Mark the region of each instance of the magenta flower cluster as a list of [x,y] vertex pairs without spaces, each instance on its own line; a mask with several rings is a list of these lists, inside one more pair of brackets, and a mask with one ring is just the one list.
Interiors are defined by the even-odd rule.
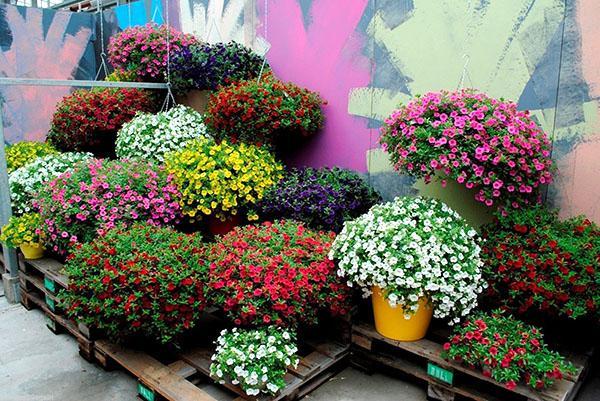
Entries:
[[44,191],[38,194],[34,204],[41,214],[45,222],[46,237],[50,246],[54,252],[64,255],[66,250],[79,243],[87,242],[104,233],[108,230],[119,225],[128,225],[135,221],[143,221],[156,226],[172,224],[178,222],[181,216],[179,202],[180,194],[163,168],[144,162],[99,160],[95,159],[90,162],[81,164],[50,182]]
[[554,167],[550,155],[550,143],[548,138],[526,111],[517,110],[517,105],[513,102],[495,99],[470,89],[453,92],[434,92],[419,96],[392,113],[385,121],[380,140],[383,149],[389,153],[396,169],[400,172],[430,181],[436,176],[441,176],[443,186],[447,177],[475,191],[475,199],[490,207],[499,208],[518,208],[524,205],[540,202],[539,186],[551,183]]
[[185,34],[165,25],[158,25],[154,23],[150,23],[144,26],[131,27],[111,37],[108,46],[108,55],[110,64],[117,70],[135,73],[138,79],[142,81],[164,81],[168,56],[172,57],[193,44],[198,44],[197,40],[193,35]]

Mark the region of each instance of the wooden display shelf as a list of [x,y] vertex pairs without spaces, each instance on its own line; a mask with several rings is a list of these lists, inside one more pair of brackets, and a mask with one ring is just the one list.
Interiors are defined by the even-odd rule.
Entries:
[[412,342],[402,342],[386,338],[377,332],[372,325],[364,323],[354,324],[352,330],[352,363],[359,368],[370,371],[383,367],[389,368],[425,382],[428,387],[428,395],[430,399],[445,401],[464,399],[479,401],[573,401],[587,373],[593,352],[579,353],[563,353],[577,368],[577,373],[571,377],[556,381],[553,386],[539,392],[521,383],[515,389],[509,390],[502,384],[485,376],[481,372],[452,361],[447,361],[440,356],[443,348],[443,342],[435,339],[427,338]]

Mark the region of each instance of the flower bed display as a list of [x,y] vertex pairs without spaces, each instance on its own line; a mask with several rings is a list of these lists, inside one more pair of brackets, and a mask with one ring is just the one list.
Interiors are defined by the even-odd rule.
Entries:
[[206,278],[206,267],[198,258],[202,244],[198,234],[188,235],[176,232],[169,228],[162,228],[144,224],[136,224],[129,228],[117,228],[110,230],[90,243],[80,245],[74,250],[65,266],[65,270],[69,278],[69,287],[59,295],[68,315],[89,326],[101,330],[114,340],[121,340],[141,337],[148,340],[166,343],[176,339],[183,332],[194,327],[205,306],[204,285]]
[[37,196],[36,203],[45,222],[44,228],[49,243],[54,251],[64,254],[77,243],[88,242],[119,224],[126,224],[138,221],[143,221],[153,225],[164,225],[176,223],[181,216],[179,202],[180,194],[162,168],[146,162],[94,160],[88,163],[80,165],[49,183],[48,188]]
[[552,385],[555,381],[575,372],[574,366],[557,353],[549,350],[543,339],[542,331],[497,311],[490,314],[480,312],[474,315],[461,326],[457,326],[449,342],[445,344],[443,356],[448,359],[457,361],[469,366],[482,369],[484,375],[504,384],[510,390],[514,389],[521,380],[534,389],[541,389]]
[[434,308],[434,317],[450,319],[451,323],[457,323],[477,306],[477,295],[482,291],[485,283],[481,280],[481,267],[480,248],[477,235],[456,212],[435,199],[400,197],[391,202],[373,206],[368,213],[345,223],[343,229],[333,243],[329,256],[338,260],[338,274],[348,279],[350,283],[361,287],[365,296],[370,295],[374,286],[384,290],[384,295],[391,306],[401,305],[408,314],[417,311],[420,299],[426,298]]
[[41,157],[58,153],[59,152],[49,144],[44,142],[33,142],[26,141],[6,146],[6,155],[7,171],[9,173]]
[[48,141],[58,149],[62,151],[86,151],[102,157],[114,155],[116,133],[124,123],[129,121],[139,112],[153,112],[156,107],[150,92],[138,89],[119,88],[121,89],[105,88],[89,90],[78,90],[64,97],[58,105],[52,120],[51,127],[47,137]]
[[[184,48],[173,57],[171,69],[172,73],[172,83],[175,90],[180,93],[191,89],[206,90],[214,90],[223,85],[237,81],[257,78],[264,63],[264,58],[258,55],[248,48],[236,42],[210,44],[206,43],[197,44]],[[269,69],[269,65],[265,63],[265,72]]]
[[550,156],[551,145],[549,139],[531,118],[528,112],[518,110],[515,103],[491,98],[484,94],[467,89],[456,92],[429,93],[416,98],[393,113],[385,122],[380,141],[384,150],[389,153],[395,168],[401,173],[430,180],[436,175],[441,175],[475,191],[475,199],[490,207],[517,208],[525,205],[539,203],[539,186],[551,183],[553,166]]
[[217,347],[210,366],[211,376],[222,384],[229,382],[242,388],[249,396],[256,396],[261,393],[273,395],[286,386],[284,378],[288,367],[297,367],[299,360],[296,354],[298,350],[295,344],[295,335],[291,332],[273,326],[254,330],[241,330],[237,328],[230,330],[223,330],[216,343]]
[[209,298],[212,304],[222,308],[226,315],[237,325],[248,325],[255,326],[272,324],[293,326],[299,323],[313,324],[317,322],[317,315],[320,310],[328,311],[333,315],[345,315],[348,311],[348,286],[335,275],[335,264],[326,257],[335,236],[333,232],[317,232],[305,228],[302,224],[290,221],[277,221],[273,223],[238,227],[207,247],[205,258],[210,265]]
[[136,115],[132,120],[124,124],[117,134],[116,145],[116,155],[121,158],[153,160],[162,163],[166,152],[179,150],[189,141],[207,135],[201,114],[190,108],[182,105],[178,105],[168,111],[151,114],[145,113]]
[[52,154],[37,159],[30,163],[13,171],[9,176],[9,185],[12,203],[12,211],[14,215],[19,215],[33,211],[33,198],[36,193],[47,190],[44,184],[74,167],[77,163],[88,160],[93,156],[88,153],[63,153],[61,154]]
[[327,103],[316,93],[299,87],[292,83],[285,83],[275,78],[271,75],[266,75],[259,82],[255,79],[237,82],[222,88],[211,96],[208,107],[205,122],[216,138],[249,143],[260,145],[276,143],[296,136],[310,136],[322,128],[324,121],[323,113],[320,107]]
[[358,174],[352,171],[335,167],[317,169],[307,168],[290,170],[278,184],[268,190],[262,200],[258,202],[256,210],[263,220],[290,219],[301,221],[311,228],[316,229],[324,229],[339,232],[343,225],[344,221],[357,217],[365,212],[372,206],[381,201],[380,195]]
[[500,218],[498,222],[484,227],[484,235],[486,239],[483,255],[485,261],[484,276],[489,282],[489,290],[486,299],[515,313],[523,314],[551,321],[558,316],[576,319],[589,318],[596,321],[600,307],[600,228],[582,216],[560,221],[556,212],[540,207],[536,207],[512,212],[507,216]]
[[262,198],[266,190],[275,184],[281,177],[282,167],[267,150],[246,144],[234,144],[224,141],[218,144],[213,139],[203,138],[190,142],[182,151],[167,154],[165,160],[167,172],[173,176],[173,182],[181,193],[180,203],[183,213],[194,221],[202,216],[212,216],[224,220],[241,212],[245,212],[247,207],[255,203]]
[[165,25],[158,25],[154,23],[149,23],[143,26],[130,27],[112,36],[109,41],[108,48],[108,59],[111,65],[117,70],[134,71],[139,81],[165,81],[166,77],[168,51],[172,56],[191,45],[200,43],[193,35],[185,34]]

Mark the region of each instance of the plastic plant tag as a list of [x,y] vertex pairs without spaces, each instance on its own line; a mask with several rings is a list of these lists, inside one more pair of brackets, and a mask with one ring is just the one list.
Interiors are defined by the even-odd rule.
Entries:
[[138,382],[137,391],[138,389],[138,395],[143,399],[147,401],[155,401],[155,392],[144,385],[142,383]]
[[427,374],[432,377],[445,383],[452,385],[453,381],[453,372],[430,362],[429,362],[427,366]]

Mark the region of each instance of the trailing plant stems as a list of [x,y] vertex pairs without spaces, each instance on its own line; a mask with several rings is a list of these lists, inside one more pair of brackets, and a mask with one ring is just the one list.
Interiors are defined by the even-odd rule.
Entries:
[[[58,86],[81,87],[127,88],[150,89],[168,89],[168,85],[164,83],[126,82],[93,81],[91,80],[65,80],[49,79],[27,78],[0,78],[0,88],[3,86]],[[12,213],[8,180],[8,172],[5,151],[5,144],[4,129],[2,117],[2,113],[0,111],[0,225],[6,225]],[[6,299],[11,303],[16,303],[20,302],[20,298],[18,276],[18,268],[15,250],[2,244],[5,268],[9,274],[8,280],[3,280],[3,283],[7,282],[13,288],[5,288],[5,294],[9,295]]]

